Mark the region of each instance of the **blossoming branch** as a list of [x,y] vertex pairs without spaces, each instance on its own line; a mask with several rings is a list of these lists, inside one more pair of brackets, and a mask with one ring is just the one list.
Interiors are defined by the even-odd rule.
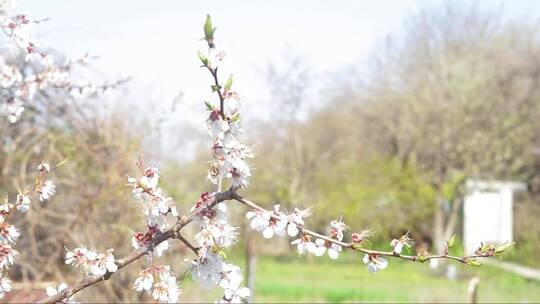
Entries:
[[50,199],[56,192],[56,187],[53,181],[48,178],[48,174],[54,169],[64,164],[64,161],[52,166],[44,160],[37,168],[38,173],[35,179],[34,184],[31,188],[24,190],[20,190],[12,204],[7,194],[0,199],[0,298],[3,298],[5,293],[11,291],[11,282],[7,277],[7,272],[10,266],[14,264],[14,260],[18,257],[19,253],[14,247],[16,242],[20,236],[18,229],[13,225],[8,223],[8,219],[14,212],[19,211],[23,213],[27,212],[30,208],[32,203],[32,197],[39,197],[39,201],[43,203]]
[[88,97],[114,88],[130,79],[122,79],[109,84],[95,85],[91,83],[81,85],[73,82],[72,72],[76,66],[85,66],[92,57],[87,54],[78,59],[58,59],[38,44],[32,36],[31,31],[34,25],[47,21],[47,19],[33,19],[27,15],[11,13],[15,0],[0,0],[0,28],[11,43],[0,58],[0,115],[5,116],[10,123],[16,123],[26,109],[32,106],[32,102],[43,98],[48,89],[64,92],[74,98]]
[[[84,266],[86,277],[71,288],[65,288],[42,302],[52,303],[68,298],[77,292],[98,282],[109,278],[114,272],[141,257],[148,256],[153,263],[141,271],[133,286],[136,291],[149,293],[154,299],[164,302],[176,302],[180,293],[176,278],[168,265],[156,265],[152,257],[157,257],[170,247],[169,239],[178,239],[197,255],[191,262],[191,273],[194,281],[206,288],[217,286],[223,289],[223,296],[218,302],[235,303],[244,301],[251,291],[242,285],[242,278],[239,267],[232,264],[225,258],[224,250],[236,242],[238,235],[237,228],[230,225],[228,221],[226,201],[235,200],[250,208],[245,217],[251,220],[251,228],[262,233],[267,240],[275,235],[297,237],[291,244],[296,245],[299,254],[311,253],[318,257],[327,253],[334,260],[344,248],[363,253],[363,261],[371,273],[387,268],[388,262],[384,257],[392,257],[421,262],[437,259],[451,259],[470,265],[479,265],[479,258],[489,257],[500,254],[509,248],[511,244],[496,247],[482,245],[474,255],[460,257],[449,255],[449,251],[453,244],[453,239],[448,241],[444,252],[434,255],[426,253],[413,256],[402,254],[403,248],[411,248],[414,243],[408,233],[390,242],[391,251],[370,250],[365,245],[372,234],[369,230],[351,234],[350,242],[345,242],[345,234],[348,229],[342,218],[331,221],[328,233],[324,235],[305,228],[305,218],[311,214],[310,210],[295,209],[290,212],[282,210],[278,204],[270,211],[240,196],[237,191],[249,185],[250,169],[247,160],[254,157],[253,150],[241,142],[240,111],[241,104],[238,93],[232,89],[233,81],[231,75],[224,84],[219,81],[218,69],[225,58],[225,52],[216,48],[214,28],[209,15],[204,26],[204,34],[208,49],[204,52],[198,52],[202,67],[208,71],[212,78],[211,90],[216,93],[219,103],[205,102],[209,115],[206,122],[212,142],[212,157],[207,179],[216,185],[216,192],[203,193],[188,213],[180,216],[176,208],[176,203],[159,186],[159,169],[155,167],[144,167],[142,156],[136,163],[140,173],[140,178],[128,177],[128,184],[147,223],[147,231],[137,232],[131,240],[135,251],[121,259],[115,260],[110,249],[93,270],[87,263],[98,259],[98,254],[83,248],[67,252],[66,263]],[[192,223],[199,228],[191,243],[182,233],[182,228]],[[228,180],[229,186],[227,191],[220,190]],[[177,218],[175,224],[170,225],[171,219]]]

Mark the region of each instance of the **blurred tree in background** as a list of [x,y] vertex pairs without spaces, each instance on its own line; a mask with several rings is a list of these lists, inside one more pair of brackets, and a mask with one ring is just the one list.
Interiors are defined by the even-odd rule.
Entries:
[[[438,252],[458,227],[464,190],[463,184],[466,178],[515,180],[527,183],[534,197],[538,191],[538,175],[540,120],[540,38],[537,26],[504,20],[497,15],[471,8],[460,8],[450,4],[440,8],[422,11],[410,19],[401,35],[387,41],[384,52],[374,55],[371,66],[357,75],[357,81],[338,88],[325,107],[304,121],[290,120],[283,121],[286,131],[273,130],[263,123],[254,139],[259,156],[254,168],[266,168],[256,172],[250,193],[262,201],[292,204],[314,205],[319,227],[323,227],[323,218],[343,212],[354,230],[370,227],[377,231],[382,240],[410,229],[418,233],[417,238],[428,242]],[[528,203],[517,204],[517,208],[530,211],[516,211],[516,222],[523,223],[538,216],[538,199],[530,199]],[[518,224],[516,228],[517,238],[525,234],[539,234],[540,230]],[[291,96],[302,96],[295,92],[282,98],[276,93],[276,102],[288,107],[299,102],[290,100]],[[270,84],[279,88],[294,88],[284,76]],[[523,257],[538,249],[538,244],[525,241]],[[296,87],[305,88],[305,80]]]

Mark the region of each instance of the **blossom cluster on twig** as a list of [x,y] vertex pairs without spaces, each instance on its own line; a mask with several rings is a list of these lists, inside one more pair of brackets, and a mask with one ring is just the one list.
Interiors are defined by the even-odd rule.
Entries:
[[18,257],[19,253],[14,247],[16,242],[20,236],[18,229],[13,225],[8,222],[10,216],[17,211],[24,213],[30,209],[32,202],[32,197],[35,196],[39,197],[40,202],[44,202],[50,199],[56,192],[56,186],[52,180],[48,179],[49,172],[64,163],[64,161],[52,167],[48,162],[42,162],[37,168],[38,173],[35,179],[34,184],[31,188],[24,190],[20,190],[14,201],[10,201],[9,197],[6,193],[0,200],[0,298],[3,298],[5,293],[11,291],[11,283],[6,274],[10,266],[14,264],[16,258]]
[[33,19],[25,14],[11,13],[16,0],[0,0],[0,29],[10,42],[0,58],[0,115],[5,116],[10,123],[16,123],[27,108],[32,106],[32,102],[45,98],[42,93],[52,90],[59,90],[74,98],[89,97],[115,87],[130,79],[123,79],[109,84],[95,85],[91,83],[85,84],[77,84],[73,82],[72,72],[76,65],[86,65],[92,57],[87,54],[77,60],[56,58],[50,52],[37,44],[31,33],[33,25],[46,21],[48,19]]
[[[132,188],[132,193],[137,202],[142,214],[146,218],[147,232],[137,232],[132,239],[132,245],[136,249],[148,246],[154,239],[159,234],[166,230],[172,228],[167,216],[178,217],[175,201],[164,192],[159,186],[159,169],[156,167],[149,167],[144,169],[142,154],[136,164],[140,171],[141,175],[139,179],[128,177],[128,186]],[[154,299],[163,302],[175,303],[181,291],[177,284],[176,277],[168,265],[157,265],[153,264],[141,272],[139,276],[134,282],[133,289],[140,292],[145,291],[151,295]],[[151,262],[153,256],[161,256],[165,250],[169,248],[168,240],[165,240],[151,250],[148,255]]]

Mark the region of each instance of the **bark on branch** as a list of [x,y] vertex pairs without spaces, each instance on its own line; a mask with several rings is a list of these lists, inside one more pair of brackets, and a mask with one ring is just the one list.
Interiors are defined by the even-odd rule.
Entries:
[[[196,253],[197,252],[197,248],[190,244],[180,233],[181,229],[188,224],[193,221],[194,216],[197,212],[196,211],[191,214],[182,216],[176,224],[168,230],[157,235],[148,245],[135,250],[126,256],[116,261],[118,267],[118,271],[152,251],[155,247],[164,241],[170,239],[178,239],[184,243],[185,245]],[[37,303],[57,303],[74,295],[82,290],[98,283],[109,279],[114,273],[108,272],[103,276],[88,276],[83,278],[71,287],[65,289],[55,295],[45,298]],[[216,193],[214,201],[207,207],[212,208],[219,203],[228,200],[233,199],[235,195],[235,189],[232,188],[227,191]]]

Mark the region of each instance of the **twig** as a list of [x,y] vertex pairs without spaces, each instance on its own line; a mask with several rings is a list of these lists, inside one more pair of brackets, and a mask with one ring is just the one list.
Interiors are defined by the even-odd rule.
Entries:
[[205,65],[210,72],[213,78],[215,87],[219,98],[220,104],[220,114],[225,121],[226,117],[224,111],[224,101],[225,99],[221,91],[221,88],[219,84],[217,70],[218,72],[218,68],[212,69],[209,65]]
[[177,234],[175,238],[179,240],[183,243],[189,248],[197,255],[198,253],[199,248],[198,248],[194,246],[180,234]]
[[[347,243],[318,233],[303,227],[299,227],[299,228],[303,234],[312,236],[343,247],[351,249],[355,251],[375,256],[385,256],[399,258],[415,262],[417,261],[426,262],[435,259],[445,259],[454,260],[463,263],[467,263],[468,260],[483,257],[488,257],[491,255],[485,254],[479,254],[461,257],[442,254],[438,255],[432,255],[422,256],[422,260],[417,256],[405,255],[390,251],[382,251],[366,249],[352,243]],[[277,220],[281,220],[269,211],[255,203],[244,198],[237,194],[235,194],[233,199],[253,209],[270,214],[271,217]]]

